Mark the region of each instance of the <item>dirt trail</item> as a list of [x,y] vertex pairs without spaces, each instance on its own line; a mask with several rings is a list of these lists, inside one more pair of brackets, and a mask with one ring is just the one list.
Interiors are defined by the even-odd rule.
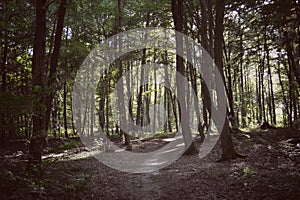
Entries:
[[[133,174],[119,171],[109,168],[94,158],[90,157],[87,151],[72,150],[59,155],[63,157],[45,157],[43,168],[43,174],[39,176],[27,174],[23,174],[24,157],[16,155],[4,156],[4,161],[0,162],[1,167],[6,172],[1,175],[3,183],[0,187],[0,195],[5,199],[91,199],[111,200],[115,199],[126,200],[160,200],[168,199],[175,200],[190,199],[292,199],[297,199],[300,195],[300,150],[298,140],[300,136],[299,132],[292,131],[288,129],[277,129],[279,130],[257,131],[236,135],[235,145],[240,152],[249,155],[244,159],[238,159],[228,162],[216,162],[220,156],[220,143],[213,149],[208,156],[203,159],[199,159],[198,155],[183,156],[170,165],[152,173]],[[135,152],[154,149],[165,144],[157,140],[150,140],[139,146],[134,146]]]
[[[239,159],[228,162],[216,162],[220,155],[220,148],[219,143],[208,156],[203,159],[199,159],[198,155],[188,156],[183,156],[172,164],[153,173],[143,174],[133,174],[115,171],[110,175],[107,174],[105,178],[110,180],[107,188],[110,187],[109,192],[100,199],[143,199],[147,200],[166,199],[178,200],[185,199],[297,199],[300,195],[300,165],[295,154],[300,151],[296,145],[291,146],[286,144],[293,138],[299,138],[299,132],[295,134],[287,130],[280,130],[251,132],[238,135],[235,141],[237,148],[243,153],[249,156],[244,159]],[[99,187],[93,187],[93,192],[99,195]],[[99,167],[97,171],[102,174],[103,167]],[[95,176],[92,180],[99,181],[99,177]],[[143,148],[149,144],[145,143]],[[87,195],[87,199],[94,199],[88,197]],[[284,144],[289,147],[282,146]]]
[[161,188],[159,182],[155,182],[153,179],[153,176],[156,176],[160,173],[153,173],[149,174],[145,174],[135,175],[124,183],[125,188],[126,188],[124,192],[125,192],[124,197],[127,196],[131,199],[146,199],[144,200],[159,199],[161,196]]

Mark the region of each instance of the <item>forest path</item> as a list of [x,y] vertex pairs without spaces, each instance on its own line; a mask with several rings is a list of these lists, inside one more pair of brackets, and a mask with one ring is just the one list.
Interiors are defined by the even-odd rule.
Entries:
[[[39,175],[23,173],[26,160],[25,154],[16,153],[12,155],[4,155],[0,163],[1,170],[0,194],[3,199],[52,199],[86,199],[91,200],[95,199],[106,200],[154,200],[211,199],[297,199],[300,195],[300,133],[289,129],[272,130],[246,132],[236,135],[235,144],[237,149],[242,153],[247,154],[247,158],[224,162],[216,162],[220,156],[221,151],[219,143],[204,159],[199,159],[198,155],[183,156],[170,165],[152,173],[131,173],[119,171],[108,167],[94,158],[89,156],[89,151],[72,149],[68,152],[58,154],[54,157],[45,158],[43,164],[43,173]],[[134,147],[133,151],[153,150],[151,148],[159,148],[166,144],[154,139]]]
[[131,198],[128,199],[146,199],[144,200],[159,199],[161,196],[161,192],[162,194],[160,183],[153,180],[153,176],[156,176],[160,174],[158,173],[149,173],[145,174],[140,174],[132,175],[132,178],[131,178],[124,183],[126,190],[125,190],[127,194],[123,195]]
[[[297,199],[300,195],[300,163],[298,158],[300,154],[300,149],[295,145],[290,145],[291,138],[300,138],[299,132],[294,132],[290,130],[279,129],[277,130],[255,131],[236,135],[235,143],[240,152],[249,155],[244,159],[238,159],[228,162],[216,162],[219,158],[221,149],[219,144],[214,148],[208,156],[203,159],[199,159],[198,155],[184,156],[180,158],[170,165],[157,171],[150,173],[143,173],[135,174],[117,171],[109,168],[101,164],[97,163],[97,168],[88,187],[89,194],[94,195],[87,195],[85,199],[93,199],[101,193],[101,199],[147,200],[170,199],[174,200],[191,199]],[[137,152],[159,147],[163,144],[154,139],[143,143],[141,150],[137,145],[133,150]]]

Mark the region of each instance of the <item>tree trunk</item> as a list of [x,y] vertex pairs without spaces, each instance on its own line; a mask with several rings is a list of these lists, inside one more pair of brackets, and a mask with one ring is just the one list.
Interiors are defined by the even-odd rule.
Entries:
[[[272,124],[276,124],[276,114],[274,96],[273,84],[271,68],[270,64],[270,60],[269,49],[266,41],[266,47],[265,45],[266,49],[265,49],[267,56],[267,63],[268,73],[270,85],[270,106],[271,110],[270,108],[270,113],[272,117],[271,120]],[[266,39],[267,41],[267,38]]]
[[58,106],[58,98],[57,96],[54,100],[54,103],[51,115],[52,117],[52,122],[53,136],[56,137],[57,137],[58,122],[57,118],[58,108],[59,104]]
[[64,22],[66,11],[66,6],[67,0],[61,0],[58,12],[57,27],[55,35],[54,47],[50,63],[50,69],[48,81],[47,85],[50,90],[48,94],[45,99],[45,105],[47,109],[46,112],[46,128],[48,128],[48,124],[49,122],[52,104],[53,99],[55,95],[57,88],[55,88],[56,75],[58,64],[59,54],[61,46],[61,42],[63,33]]
[[[247,116],[246,109],[245,101],[244,88],[244,78],[243,61],[243,54],[244,56],[243,49],[243,32],[242,27],[240,27],[241,31],[240,36],[240,50],[239,48],[240,54],[240,62],[239,60],[240,68],[240,96],[241,108],[242,126],[244,129],[246,126],[246,114]],[[240,17],[239,19],[239,23],[241,23],[240,21]]]
[[110,83],[110,76],[109,78],[107,74],[108,74],[107,70],[106,69],[105,74],[107,75],[105,75],[108,79],[107,81],[106,79],[108,86],[107,84],[106,91],[106,102],[105,100],[106,107],[105,105],[106,109],[105,111],[106,111],[105,115],[106,113],[106,126],[107,136],[111,135],[110,134],[109,125],[109,107],[110,109],[109,104],[109,99]]
[[[154,67],[154,72],[153,70],[154,78],[154,107],[153,116],[152,120],[153,118],[152,127],[152,133],[155,134],[156,132],[155,133],[156,129],[156,122],[157,106],[157,80],[156,67]],[[156,59],[156,51],[154,51],[154,63]]]
[[91,110],[90,115],[90,136],[93,137],[94,135],[94,129],[95,117],[94,113],[95,107],[94,92],[91,92],[90,97],[90,110],[91,108],[90,112]]
[[[56,71],[58,64],[58,59],[61,43],[61,38],[63,29],[64,19],[66,11],[66,0],[61,0],[58,15],[57,28],[55,38],[54,50],[51,59],[51,63],[48,84],[45,83],[46,75],[46,63],[45,59],[46,37],[46,7],[47,0],[36,0],[36,22],[34,44],[34,50],[32,64],[32,79],[33,91],[36,95],[38,104],[35,114],[33,116],[33,135],[31,140],[29,158],[29,163],[37,163],[41,162],[41,158],[44,144],[50,119],[51,107],[55,92],[52,89],[54,83],[56,78]],[[41,92],[45,92],[45,86],[50,87],[50,92],[45,96],[47,97],[42,97]]]
[[[177,96],[179,100],[180,110],[180,117],[183,137],[186,145],[185,155],[192,154],[198,151],[195,145],[195,143],[192,137],[191,131],[189,125],[189,114],[187,111],[186,99],[185,90],[184,86],[185,87],[184,83],[181,78],[177,75],[176,76]],[[180,32],[184,31],[183,30],[183,0],[172,0],[172,12],[175,25],[175,31]],[[183,53],[183,37],[176,33],[176,71],[184,77],[184,62],[183,57],[179,56],[179,55]],[[189,140],[193,142],[189,145],[187,145]]]
[[[7,66],[8,48],[8,32],[6,26],[4,29],[4,42],[2,59],[1,76],[1,92],[4,93],[5,93],[7,86],[6,73],[7,75]],[[6,124],[6,115],[5,113],[1,113],[0,118],[0,136],[3,137],[4,143],[6,142],[6,132],[5,128]],[[3,4],[3,10],[5,13],[6,24],[7,23],[9,23],[8,16],[7,1],[4,1]]]
[[[192,65],[188,62],[187,61],[187,65],[189,69],[190,77],[192,85],[193,90],[195,94],[194,97],[194,102],[196,115],[198,126],[197,124],[197,129],[202,142],[204,141],[205,137],[203,130],[203,126],[201,125],[200,114],[200,110],[198,102],[198,90],[196,80],[196,75]],[[192,58],[190,48],[187,47],[187,52],[188,60],[192,60]]]
[[230,63],[231,57],[231,51],[229,48],[228,53],[226,50],[224,38],[223,39],[223,47],[226,63],[228,63],[227,67],[228,68],[224,70],[226,71],[227,69],[227,77],[228,87],[227,92],[229,108],[229,121],[231,122],[231,126],[235,127],[236,129],[238,126],[238,124],[236,122],[236,118],[234,106],[234,101],[232,85],[233,85],[232,82],[231,67],[232,67]]
[[[4,27],[4,39],[3,52],[2,59],[1,76],[2,81],[1,84],[1,91],[4,93],[6,90],[7,84],[6,80],[7,66],[8,48],[8,32],[6,27]],[[7,3],[5,0],[3,3],[3,11],[5,12],[5,16],[6,22],[7,23],[9,22],[8,15]]]
[[[200,31],[201,37],[201,42],[204,49],[209,53],[212,58],[213,56],[213,43],[212,45],[213,37],[213,33],[212,28],[213,30],[212,7],[211,2],[205,1],[200,1],[201,17],[201,28],[200,26],[201,33]],[[202,78],[201,80],[201,89],[203,105],[203,116],[204,122],[203,129],[204,131],[204,128],[208,129],[210,123],[211,111],[211,101],[210,96],[207,85],[205,84],[210,84],[204,82]],[[208,61],[203,60],[204,63]],[[209,39],[208,36],[208,32],[209,34]]]
[[[120,120],[121,130],[120,128],[121,135],[120,133],[121,137],[123,134],[125,137],[125,145],[129,145],[131,150],[131,145],[130,139],[128,133],[123,130],[122,128],[125,127],[125,123],[127,123],[126,119],[126,115],[124,101],[124,85],[122,84],[118,89],[118,95],[117,93],[118,99],[119,110],[120,116]],[[117,33],[119,33],[123,30],[121,29],[122,25],[122,0],[118,0],[117,5],[118,9],[117,28]],[[122,60],[119,59],[117,62],[118,68],[118,79],[120,79],[122,77],[123,73],[123,69]],[[119,38],[119,44],[118,42],[119,50],[119,51],[122,55],[122,38]]]
[[63,110],[64,126],[64,133],[66,138],[68,138],[68,133],[67,118],[67,101],[66,103],[67,99],[67,90],[66,81],[64,81],[63,88]]
[[[128,105],[129,103],[128,108],[128,117],[127,115],[128,120],[131,120],[133,115],[132,114],[132,107],[131,92],[132,92],[131,89],[131,80],[132,82],[131,77],[133,80],[133,77],[131,75],[133,74],[129,73],[128,73],[126,77],[126,89],[127,91]],[[128,60],[127,65],[127,71],[129,72],[131,67],[131,64]],[[132,127],[129,127],[129,133],[132,129]]]
[[[99,130],[100,128],[103,132],[104,131],[105,117],[104,109],[105,105],[105,99],[102,95],[102,97],[100,97],[99,104],[99,109],[98,113],[99,117]],[[99,132],[100,134],[100,129]]]
[[281,87],[281,91],[283,98],[284,105],[283,110],[283,118],[284,126],[287,126],[288,125],[287,116],[289,116],[288,102],[286,98],[285,92],[283,91],[285,91],[285,87],[284,87],[281,75],[280,64],[280,63],[279,61],[277,72],[278,70],[278,79]]
[[267,122],[266,116],[265,103],[265,95],[264,80],[265,64],[265,55],[264,53],[261,66],[260,77],[261,85],[260,83],[261,89],[261,95],[262,103],[261,107],[262,105],[262,110],[263,122]]
[[[223,28],[223,23],[225,6],[225,2],[223,1],[216,1],[216,17],[215,24],[216,24],[215,31],[215,46],[214,50],[215,56],[215,62],[222,76],[224,82],[223,68],[222,53],[223,47],[222,49]],[[229,125],[227,115],[226,116],[224,126],[221,133],[222,154],[222,156],[221,160],[227,160],[235,158],[241,155],[236,152],[235,148],[234,147],[231,134],[229,132]],[[219,102],[218,103],[218,105],[222,105]],[[218,96],[218,91],[217,94]],[[218,99],[219,101],[219,96]]]
[[[138,94],[137,105],[136,123],[136,124],[142,126],[142,122],[143,114],[142,110],[143,104],[143,97],[142,95],[144,86],[142,85],[140,85]],[[146,49],[143,49],[142,52],[142,59],[141,63],[140,84],[142,84],[144,80],[145,76],[144,75],[144,66],[146,62]]]
[[30,145],[29,164],[41,163],[41,160],[44,142],[46,135],[46,127],[44,110],[42,109],[43,105],[43,100],[40,93],[44,88],[45,84],[43,83],[43,79],[45,76],[45,56],[46,34],[46,0],[36,0],[36,23],[35,27],[34,48],[32,63],[32,81],[33,91],[36,95],[36,100],[39,105],[37,107],[33,116],[32,115],[33,121],[33,133]]

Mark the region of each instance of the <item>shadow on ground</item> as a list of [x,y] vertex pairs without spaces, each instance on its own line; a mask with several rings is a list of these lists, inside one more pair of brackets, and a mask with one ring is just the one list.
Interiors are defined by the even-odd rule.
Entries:
[[[89,152],[82,146],[73,146],[69,149],[60,149],[56,152],[47,151],[42,164],[43,173],[25,172],[26,160],[26,149],[14,149],[10,151],[1,151],[1,174],[0,195],[2,199],[113,199],[215,199],[297,199],[300,195],[300,136],[299,131],[292,129],[270,129],[247,132],[239,132],[235,134],[235,144],[240,152],[248,155],[248,158],[224,162],[216,162],[220,156],[220,147],[218,143],[206,158],[201,159],[196,155],[182,157],[170,165],[158,171],[151,173],[134,174],[117,171],[106,166],[89,156]],[[133,152],[148,152],[160,148],[166,144],[166,140],[155,138],[136,143],[133,147]]]

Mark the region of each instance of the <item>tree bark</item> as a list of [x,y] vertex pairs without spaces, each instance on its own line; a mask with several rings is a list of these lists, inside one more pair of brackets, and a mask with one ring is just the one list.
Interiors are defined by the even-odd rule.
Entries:
[[[189,125],[189,114],[187,111],[186,98],[184,84],[181,78],[177,75],[176,76],[177,96],[179,100],[180,108],[180,117],[183,137],[186,145],[185,155],[193,154],[194,153],[198,152],[197,147],[196,149],[195,143],[192,137],[191,131]],[[175,31],[180,32],[182,33],[183,29],[183,0],[172,0],[172,12],[175,25]],[[183,37],[176,33],[176,71],[184,77],[184,62],[183,57],[179,56],[179,55],[183,53]],[[187,141],[191,141],[193,142],[189,145],[188,145]]]
[[[6,27],[4,27],[4,42],[2,59],[1,74],[1,92],[4,93],[5,93],[7,86],[7,82],[6,78],[7,74],[7,66],[8,48],[9,50],[8,43],[8,31]],[[5,128],[6,124],[6,115],[5,113],[1,113],[0,118],[0,136],[4,138],[3,139],[4,143],[6,143],[6,132]],[[8,16],[7,1],[4,1],[3,4],[3,10],[5,13],[6,24],[7,23],[9,23]]]
[[[243,60],[244,53],[243,52],[243,32],[242,27],[240,27],[241,31],[240,36],[240,45],[239,43],[240,50],[239,48],[240,54],[240,88],[240,96],[241,108],[242,126],[244,129],[246,126],[246,117],[247,113],[246,112],[245,97],[244,92],[245,88],[244,79]],[[239,23],[241,23],[240,21],[240,17],[239,19]]]
[[67,86],[66,81],[64,81],[63,88],[63,110],[64,126],[64,133],[66,138],[70,137],[68,135],[67,117],[67,101],[66,103],[67,99]]
[[48,128],[48,124],[49,122],[52,104],[53,99],[55,95],[57,89],[55,85],[56,78],[56,74],[58,65],[59,54],[61,46],[61,42],[63,33],[64,22],[66,11],[66,6],[67,0],[61,0],[58,12],[57,26],[55,36],[54,47],[50,63],[50,69],[48,81],[47,86],[49,90],[48,93],[47,97],[45,99],[45,104],[47,109],[46,112],[46,128]]
[[[223,33],[223,28],[224,30],[223,23],[225,6],[225,2],[223,1],[216,1],[216,18],[215,23],[216,21],[215,34],[215,43],[214,48],[215,58],[215,62],[222,76],[224,82],[223,67],[222,54],[223,50],[222,46],[223,42],[222,43]],[[239,156],[240,156],[240,154],[236,152],[236,151],[234,147],[231,134],[229,132],[229,125],[227,115],[226,116],[224,126],[221,132],[222,156],[221,160],[228,160],[233,159]],[[220,105],[218,101],[218,106],[222,105],[221,104]],[[218,96],[218,91],[217,94]],[[218,99],[219,101],[219,96]]]
[[231,69],[232,67],[230,63],[231,57],[231,53],[230,46],[228,52],[226,50],[224,38],[223,39],[223,47],[226,63],[228,63],[227,68],[227,76],[228,87],[227,92],[229,108],[229,121],[231,122],[231,126],[237,128],[238,126],[236,119],[235,111],[234,106],[234,99],[232,85],[232,78]]
[[[46,14],[47,0],[36,0],[36,22],[34,44],[34,48],[32,66],[32,83],[34,92],[37,97],[37,101],[38,105],[35,113],[33,116],[33,135],[31,140],[29,158],[29,163],[37,163],[41,162],[41,158],[48,127],[49,125],[52,102],[55,93],[52,89],[56,76],[56,71],[58,64],[58,59],[61,43],[61,38],[63,29],[64,19],[66,11],[66,0],[61,0],[58,13],[57,29],[56,31],[54,49],[51,59],[51,63],[48,83],[45,83],[46,77],[47,76],[46,71],[45,49],[46,47]],[[42,95],[42,92],[46,92],[46,95]]]
[[43,149],[44,142],[46,135],[45,119],[45,115],[42,108],[43,106],[43,99],[41,96],[41,92],[44,88],[43,78],[45,77],[45,56],[46,34],[46,8],[45,8],[47,0],[36,0],[36,20],[35,27],[34,48],[32,64],[32,81],[33,91],[37,97],[36,100],[39,105],[37,107],[33,116],[33,134],[31,140],[30,146],[29,163],[30,164],[40,163]]
[[[131,144],[130,139],[128,133],[123,130],[122,127],[125,127],[125,123],[127,123],[126,118],[125,108],[124,101],[124,85],[122,84],[118,89],[118,95],[117,93],[118,99],[119,110],[120,116],[120,122],[121,128],[120,130],[121,136],[125,135],[125,145],[128,145],[129,147],[128,151],[129,150],[131,149]],[[115,33],[119,33],[123,30],[121,28],[122,26],[122,0],[118,0],[117,3],[118,14],[117,17],[117,32]],[[123,73],[123,69],[122,60],[119,59],[117,63],[118,67],[118,79],[120,79],[122,77]],[[118,38],[119,40],[118,44],[119,48],[119,52],[122,53],[122,38]]]
[[[213,30],[212,24],[213,26],[212,17],[212,9],[211,2],[205,1],[200,1],[201,17],[201,27],[199,27],[201,31],[200,30],[201,39],[201,43],[204,49],[209,53],[212,58],[213,56],[213,43],[212,45],[213,38],[212,40],[213,35],[212,28]],[[210,123],[211,111],[211,101],[210,96],[207,85],[205,84],[210,84],[204,82],[202,78],[201,80],[201,89],[203,105],[203,116],[204,122],[203,129],[204,131],[204,128],[208,129]],[[203,62],[208,62],[204,60],[203,60]],[[208,36],[208,32],[209,34],[209,39]]]

